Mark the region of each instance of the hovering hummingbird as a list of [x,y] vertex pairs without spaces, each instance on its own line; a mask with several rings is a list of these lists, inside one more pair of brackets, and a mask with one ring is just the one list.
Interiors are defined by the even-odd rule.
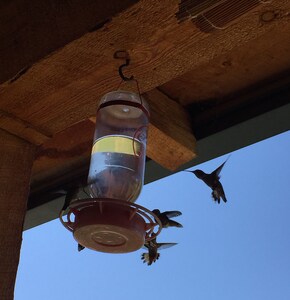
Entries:
[[181,215],[183,214],[179,211],[166,211],[162,213],[161,213],[159,209],[154,209],[152,212],[159,218],[162,224],[163,228],[173,227],[177,227],[182,228],[183,226],[179,223],[175,221],[170,219],[171,218],[176,217]]
[[185,170],[186,172],[190,172],[196,175],[196,177],[200,179],[206,183],[212,190],[212,196],[215,202],[216,200],[220,205],[220,197],[226,203],[227,201],[223,188],[222,184],[220,182],[220,177],[219,175],[223,167],[228,159],[210,174],[205,173],[201,170],[195,170],[193,171]]
[[147,263],[147,265],[150,265],[158,260],[160,256],[160,253],[157,251],[159,250],[171,247],[177,244],[178,243],[157,243],[156,238],[153,239],[147,242],[145,242],[144,247],[148,249],[148,253],[142,253],[141,258],[143,261],[143,263]]

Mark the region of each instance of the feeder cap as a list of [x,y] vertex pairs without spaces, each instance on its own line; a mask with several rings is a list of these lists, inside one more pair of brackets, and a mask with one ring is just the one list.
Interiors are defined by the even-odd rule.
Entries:
[[131,207],[113,203],[108,203],[104,202],[95,204],[78,210],[75,207],[75,223],[73,233],[74,237],[79,244],[87,248],[98,251],[110,253],[125,253],[135,251],[141,248],[145,244],[146,224],[143,218]]

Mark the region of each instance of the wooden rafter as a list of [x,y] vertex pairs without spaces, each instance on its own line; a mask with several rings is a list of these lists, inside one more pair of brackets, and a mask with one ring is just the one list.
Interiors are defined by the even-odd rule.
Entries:
[[152,159],[164,167],[170,170],[175,170],[182,165],[196,157],[196,141],[192,131],[189,116],[183,107],[179,104],[173,101],[159,91],[158,90],[154,90],[145,94],[149,103],[151,118],[152,120],[149,127],[148,143],[147,150],[147,155]]
[[[112,59],[115,50],[125,49],[129,51],[132,61],[126,72],[134,74],[139,81],[141,92],[147,92],[197,67],[210,61],[215,57],[222,55],[243,44],[256,39],[277,28],[283,31],[289,31],[290,26],[287,18],[278,17],[272,22],[260,24],[260,16],[264,11],[274,10],[283,12],[289,8],[289,2],[285,0],[278,0],[247,14],[236,23],[225,30],[207,34],[198,31],[190,21],[179,24],[175,16],[178,6],[177,1],[169,0],[158,2],[151,0],[142,0],[116,17],[99,30],[89,33],[74,41],[58,51],[35,64],[16,80],[12,82],[7,82],[0,86],[0,108],[3,116],[0,125],[4,129],[35,144],[42,144],[47,138],[67,129],[74,124],[95,115],[96,107],[101,96],[107,92],[116,89],[120,81],[116,71],[120,62]],[[171,126],[164,126],[156,131],[154,140],[149,138],[148,150],[153,149],[155,140],[163,141],[164,136],[173,138],[179,145],[186,145],[186,135],[172,134]],[[164,124],[168,122],[166,114],[153,114],[151,124]],[[151,153],[151,156],[159,162],[163,159]],[[192,133],[188,130],[188,134],[192,137]],[[181,151],[187,151],[188,146]]]
[[288,20],[282,18],[263,26],[259,26],[259,15],[266,9],[286,9],[289,5],[288,0],[278,0],[268,6],[264,6],[260,11],[255,11],[246,15],[241,21],[223,31],[208,35],[201,33],[189,22],[178,24],[174,14],[177,9],[177,1],[168,0],[157,3],[153,0],[148,0],[139,2],[131,8],[121,14],[99,31],[87,34],[36,64],[15,82],[2,86],[0,92],[1,110],[8,112],[42,130],[51,134],[62,130],[81,120],[93,115],[98,101],[101,95],[110,90],[114,90],[118,85],[119,79],[116,75],[116,70],[119,62],[113,61],[112,56],[116,49],[129,49],[132,59],[132,66],[129,70],[140,82],[141,91],[146,92],[190,70],[196,66],[210,60],[214,57],[264,34],[276,26],[289,27]]
[[7,81],[12,82],[16,80],[28,70],[35,63],[52,52],[57,50],[86,33],[98,30],[116,14],[139,0],[111,0],[107,1],[97,0],[52,0],[48,1],[44,0],[11,0],[9,1],[1,1],[0,10],[0,83]]

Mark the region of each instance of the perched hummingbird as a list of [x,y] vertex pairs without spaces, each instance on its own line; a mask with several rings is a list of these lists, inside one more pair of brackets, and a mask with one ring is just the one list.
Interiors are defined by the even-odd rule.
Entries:
[[144,247],[148,249],[148,253],[142,253],[141,258],[143,261],[143,263],[147,263],[147,265],[150,265],[158,260],[160,256],[160,253],[157,251],[159,250],[174,246],[175,245],[178,243],[158,243],[156,242],[156,238],[153,239],[147,242],[145,242]]
[[222,184],[220,182],[220,177],[219,175],[223,167],[228,159],[227,160],[211,173],[209,174],[205,173],[201,170],[197,170],[191,171],[185,170],[186,172],[190,172],[196,175],[196,177],[200,179],[206,183],[212,190],[212,196],[215,202],[216,200],[220,205],[220,197],[226,203],[227,201],[223,188]]
[[159,209],[154,209],[152,212],[159,218],[162,224],[163,228],[173,227],[177,227],[182,228],[183,226],[179,223],[170,219],[171,218],[176,217],[181,215],[183,214],[179,211],[166,211],[162,213],[161,213]]
[[71,189],[66,193],[65,200],[62,210],[66,210],[69,206],[72,201],[72,200],[77,199],[77,196],[79,191],[79,187],[77,187],[72,189]]
[[72,201],[83,198],[84,197],[80,197],[79,193],[81,192],[85,193],[88,197],[91,197],[87,194],[86,189],[86,187],[84,183],[80,182],[77,185],[70,189],[66,192],[64,193],[65,195],[65,199],[64,204],[62,210],[66,210],[68,208]]

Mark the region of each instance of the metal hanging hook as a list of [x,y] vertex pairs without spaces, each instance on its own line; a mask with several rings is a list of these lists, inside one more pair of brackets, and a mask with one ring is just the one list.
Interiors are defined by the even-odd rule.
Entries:
[[130,61],[130,58],[128,52],[124,50],[119,50],[114,53],[114,58],[117,59],[125,59],[125,63],[121,65],[120,64],[119,70],[119,74],[123,81],[129,81],[134,79],[134,77],[132,74],[130,77],[126,77],[123,73],[123,68],[129,65]]

